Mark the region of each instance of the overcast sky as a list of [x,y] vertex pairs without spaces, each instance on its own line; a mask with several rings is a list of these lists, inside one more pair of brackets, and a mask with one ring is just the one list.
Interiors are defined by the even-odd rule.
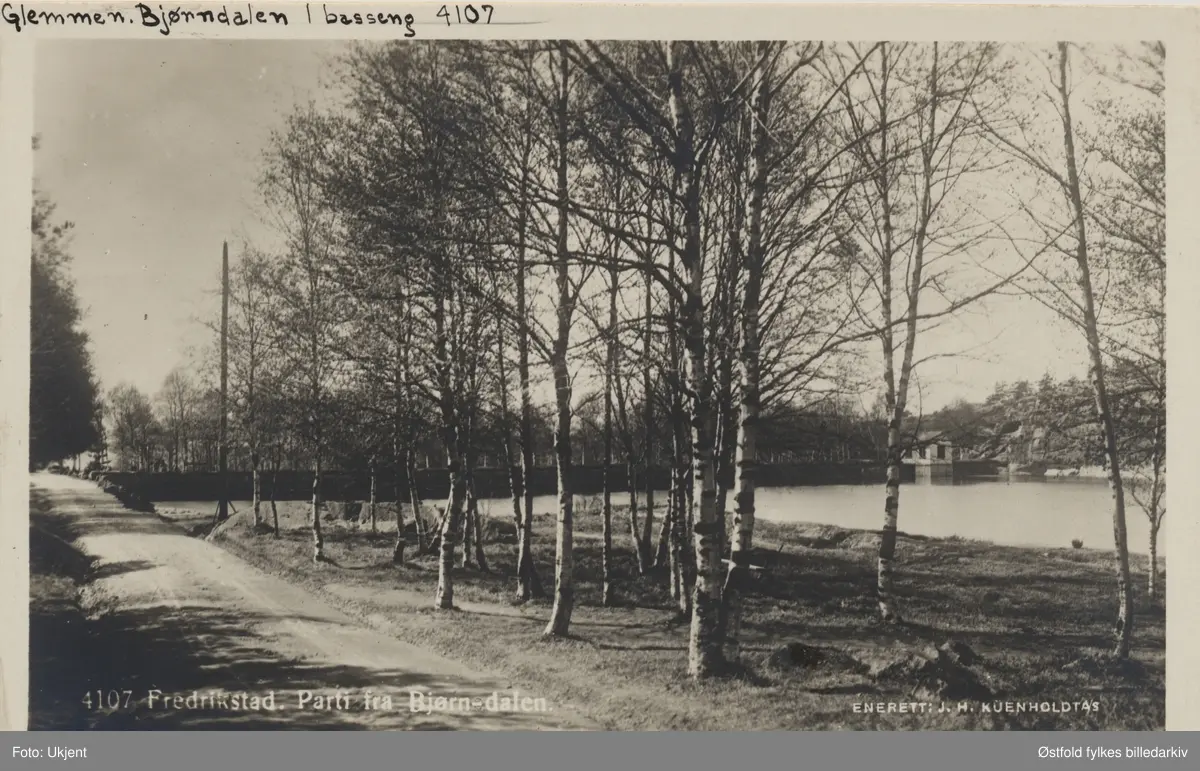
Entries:
[[[98,374],[105,389],[125,381],[153,394],[171,368],[186,361],[188,349],[205,341],[207,333],[197,319],[212,318],[220,299],[211,293],[218,279],[222,240],[268,239],[256,211],[257,158],[269,135],[293,103],[318,95],[326,60],[339,49],[329,42],[101,41],[41,41],[36,54],[35,129],[43,141],[34,161],[38,186],[59,205],[58,215],[77,224],[71,251]],[[997,381],[1084,374],[1084,354],[1078,336],[1033,301],[1017,298],[997,298],[918,344],[927,350],[949,350],[989,342],[971,355],[929,363],[921,376],[925,410],[937,408],[957,397],[983,398]],[[909,400],[917,408],[917,392]]]

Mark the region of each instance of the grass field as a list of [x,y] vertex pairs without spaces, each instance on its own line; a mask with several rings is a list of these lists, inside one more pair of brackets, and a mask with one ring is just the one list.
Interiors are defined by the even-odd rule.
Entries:
[[[1145,558],[1132,558],[1138,577],[1135,647],[1131,661],[1119,666],[1107,662],[1115,604],[1113,555],[1101,550],[1015,548],[974,541],[901,536],[898,546],[896,587],[906,622],[898,626],[879,624],[873,596],[876,534],[817,525],[758,523],[755,541],[766,550],[784,547],[770,578],[757,583],[746,598],[741,667],[727,677],[696,685],[685,676],[687,629],[669,595],[666,575],[638,576],[623,517],[614,517],[617,607],[600,607],[601,520],[593,500],[584,499],[576,512],[576,605],[569,640],[547,640],[541,635],[550,610],[546,600],[514,606],[515,546],[510,542],[486,544],[489,573],[470,566],[455,570],[457,611],[434,610],[437,562],[408,548],[408,565],[390,565],[394,520],[383,506],[378,534],[357,523],[323,520],[329,564],[313,565],[305,504],[280,503],[281,538],[255,533],[239,521],[224,529],[217,542],[267,571],[304,583],[377,627],[470,664],[504,674],[519,688],[536,689],[559,703],[573,705],[613,729],[1056,729],[1161,730],[1165,717],[1165,620],[1163,610],[1149,606],[1142,592]],[[965,667],[967,679],[985,689],[961,707],[953,692],[939,691],[912,664],[914,655],[949,642],[965,643],[978,658]],[[543,581],[551,588],[553,561],[553,518],[535,519],[535,556]],[[211,518],[208,507],[161,509],[162,515],[190,525]],[[887,711],[886,703],[946,701],[947,712]],[[780,650],[791,642],[808,645],[798,664]]]

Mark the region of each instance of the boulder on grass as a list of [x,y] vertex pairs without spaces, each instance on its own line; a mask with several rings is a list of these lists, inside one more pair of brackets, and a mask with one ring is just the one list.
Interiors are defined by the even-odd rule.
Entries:
[[823,649],[798,642],[792,642],[771,652],[764,660],[764,666],[774,669],[806,669],[816,667],[827,659],[827,655]]
[[966,642],[951,640],[938,647],[937,651],[940,657],[944,657],[953,663],[966,667],[974,666],[982,661],[980,657]]
[[809,670],[817,669],[861,672],[863,668],[861,664],[848,655],[838,650],[796,642],[792,642],[773,651],[763,659],[762,664],[765,668],[782,671]]
[[483,521],[483,537],[485,543],[514,544],[518,542],[517,528],[515,522],[505,519],[486,517]]
[[963,657],[961,653],[952,654],[935,647],[930,646],[920,652],[908,651],[873,653],[859,659],[867,668],[868,674],[881,685],[903,688],[913,698],[925,701],[948,700],[954,701],[963,700],[987,701],[993,698],[992,692],[975,673],[954,659]]

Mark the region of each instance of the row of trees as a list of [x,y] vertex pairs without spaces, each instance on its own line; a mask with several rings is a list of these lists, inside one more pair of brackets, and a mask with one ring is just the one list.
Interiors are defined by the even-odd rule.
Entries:
[[88,347],[88,337],[81,325],[83,315],[70,274],[69,242],[72,223],[58,219],[51,200],[35,188],[31,220],[32,250],[31,256],[30,407],[29,465],[35,468],[98,448],[102,435],[99,389],[93,370]]
[[[157,391],[149,394],[128,383],[120,383],[103,396],[104,425],[113,468],[126,471],[209,472],[217,470],[220,402],[213,362],[204,357],[170,371]],[[758,452],[764,462],[785,463],[858,461],[880,463],[886,456],[886,424],[878,410],[864,412],[859,399],[817,395],[811,404],[772,404],[762,413]],[[377,446],[378,440],[359,429],[376,426],[379,416],[362,393],[342,392],[337,404],[330,407],[334,429],[341,429],[327,440],[328,471],[370,473],[372,453],[376,456],[377,470],[391,467],[391,456]],[[273,426],[260,446],[259,466],[282,469],[305,467],[308,456],[304,445],[281,427],[289,407],[268,387],[254,397],[258,412]],[[605,403],[603,391],[589,388],[575,400],[573,438],[582,465],[602,465],[606,456]],[[497,411],[486,405],[474,437],[478,468],[506,468],[505,430]],[[553,411],[548,404],[534,403],[531,419],[535,467],[553,466]],[[416,469],[443,467],[444,451],[425,420],[411,447]],[[237,420],[229,428],[229,469],[251,471],[250,427]],[[242,387],[239,332],[234,330],[234,384]],[[234,393],[233,411],[244,408],[246,396]],[[651,430],[664,433],[668,428],[659,415]],[[650,464],[660,467],[669,460],[654,453]],[[633,439],[641,451],[640,437],[620,435],[615,440]],[[627,405],[613,405],[613,411],[635,412]],[[234,282],[240,280],[236,266]]]
[[[559,43],[362,47],[343,62],[345,103],[328,113],[306,108],[292,116],[268,156],[264,190],[289,244],[265,295],[278,304],[271,337],[298,419],[292,429],[309,441],[315,481],[328,452],[334,405],[342,394],[360,393],[379,410],[379,435],[389,437],[396,468],[409,466],[413,439],[423,428],[437,431],[452,479],[440,533],[439,608],[453,605],[453,559],[460,531],[473,529],[470,486],[479,429],[490,418],[502,428],[519,530],[518,596],[534,597],[541,585],[530,557],[534,389],[552,389],[559,498],[553,604],[546,634],[567,635],[573,609],[573,493],[575,386],[599,380],[604,464],[644,468],[658,456],[673,469],[664,529],[672,592],[691,619],[690,670],[699,677],[719,668],[724,622],[752,544],[755,429],[764,400],[814,399],[837,383],[839,350],[876,332],[854,324],[833,293],[854,268],[834,223],[853,184],[855,161],[827,121],[836,98],[869,54],[861,51],[840,75],[820,46],[620,45]],[[643,573],[655,563],[653,489],[628,491],[628,528]],[[725,490],[717,489],[718,469],[736,465],[738,522],[729,581],[723,574]],[[613,490],[607,489],[603,504],[606,601],[611,596]],[[323,558],[319,517],[313,516],[314,558]],[[808,103],[804,91],[823,87],[821,101]],[[657,100],[647,84],[658,82],[666,98]]]
[[[256,475],[271,447],[289,446],[313,468],[313,559],[323,560],[319,479],[350,434],[370,469],[390,468],[395,499],[419,505],[410,473],[419,454],[440,453],[451,479],[440,523],[438,608],[454,605],[453,564],[461,535],[478,527],[471,478],[484,449],[508,465],[518,537],[518,598],[538,596],[542,584],[532,562],[530,474],[540,442],[538,412],[548,411],[559,496],[550,635],[568,634],[574,602],[572,465],[577,457],[580,415],[600,430],[602,464],[673,469],[665,507],[656,507],[654,487],[626,490],[625,523],[641,573],[665,563],[681,612],[690,617],[689,670],[700,678],[720,669],[738,630],[738,599],[753,549],[755,484],[765,412],[786,416],[822,403],[837,415],[850,395],[880,395],[889,468],[876,588],[882,617],[900,620],[892,588],[908,398],[921,362],[954,352],[920,349],[930,330],[997,292],[1025,291],[1077,326],[1088,344],[1093,415],[1113,485],[1119,604],[1117,656],[1128,655],[1132,625],[1121,447],[1108,374],[1116,367],[1144,375],[1146,405],[1162,404],[1162,162],[1161,47],[1129,52],[968,44],[503,42],[364,44],[343,57],[329,107],[297,107],[264,155],[262,194],[282,239],[278,251],[247,250],[234,273],[231,307],[232,413]],[[603,494],[605,602],[610,601],[616,489]],[[1148,451],[1162,476],[1161,424]],[[736,480],[728,490],[717,481],[727,469]],[[734,533],[725,533],[725,510],[734,512]]]

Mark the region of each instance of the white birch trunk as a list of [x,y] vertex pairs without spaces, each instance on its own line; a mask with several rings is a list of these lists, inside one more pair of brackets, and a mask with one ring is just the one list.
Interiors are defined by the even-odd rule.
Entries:
[[1084,325],[1090,362],[1090,376],[1098,422],[1101,430],[1108,467],[1108,478],[1113,498],[1113,528],[1117,559],[1118,616],[1115,627],[1116,641],[1112,656],[1119,659],[1127,658],[1131,648],[1133,624],[1133,611],[1124,492],[1120,469],[1115,425],[1107,390],[1090,269],[1086,224],[1086,216],[1076,162],[1073,125],[1071,117],[1068,79],[1069,60],[1068,43],[1059,42],[1059,77],[1058,84],[1067,168],[1067,191],[1073,210],[1077,245],[1075,257],[1082,304]]
[[667,44],[669,99],[675,138],[675,164],[684,192],[684,223],[682,261],[686,276],[682,313],[687,353],[687,384],[690,400],[693,502],[698,509],[693,528],[696,574],[689,639],[689,674],[697,678],[707,677],[722,668],[723,658],[719,635],[720,603],[720,556],[717,552],[716,489],[710,383],[706,369],[706,334],[704,314],[703,260],[700,226],[700,181],[696,161],[692,119],[685,101],[679,42],[672,41]]
[[554,599],[550,619],[545,630],[545,635],[564,636],[568,634],[574,603],[573,547],[573,498],[570,479],[572,460],[571,425],[571,387],[567,362],[572,300],[570,295],[567,209],[568,205],[568,109],[569,69],[565,43],[559,43],[558,50],[559,95],[557,109],[557,190],[556,301],[557,331],[552,359],[555,386],[557,418],[555,433],[555,444],[558,481],[558,510]]
[[725,641],[732,656],[737,656],[742,613],[740,593],[747,574],[755,521],[755,475],[757,467],[757,441],[760,406],[759,364],[759,310],[764,260],[762,238],[762,216],[767,183],[768,126],[770,93],[769,58],[772,46],[767,41],[757,45],[756,56],[759,60],[753,88],[752,105],[753,138],[749,168],[750,192],[745,267],[745,285],[741,310],[741,347],[738,362],[738,375],[741,386],[735,464],[736,474],[734,492],[735,510],[734,529],[724,600],[726,605]]

